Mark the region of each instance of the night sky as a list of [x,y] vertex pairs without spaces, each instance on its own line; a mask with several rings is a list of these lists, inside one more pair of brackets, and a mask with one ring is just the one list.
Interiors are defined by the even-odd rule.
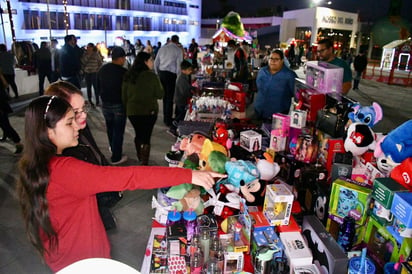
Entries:
[[[238,12],[243,17],[256,16],[265,11],[272,9],[275,13],[281,9],[288,10],[300,9],[309,7],[311,0],[203,0],[202,9],[202,18],[212,18],[223,17],[228,11],[232,10]],[[321,5],[323,6],[338,10],[350,12],[359,12],[361,21],[374,21],[387,16],[390,4],[390,0],[332,0],[332,5]],[[401,16],[411,24],[412,24],[412,0],[402,0],[402,5]]]

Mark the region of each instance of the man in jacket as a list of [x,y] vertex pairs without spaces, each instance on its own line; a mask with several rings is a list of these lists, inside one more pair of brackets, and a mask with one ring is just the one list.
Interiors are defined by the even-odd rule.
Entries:
[[355,57],[354,64],[354,68],[356,72],[356,75],[354,79],[354,83],[353,90],[358,90],[361,77],[364,70],[366,69],[368,61],[364,51],[360,51],[358,55]]

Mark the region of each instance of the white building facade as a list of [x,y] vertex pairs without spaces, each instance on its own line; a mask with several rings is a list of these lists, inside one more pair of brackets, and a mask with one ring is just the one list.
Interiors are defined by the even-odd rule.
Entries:
[[65,34],[74,34],[79,38],[78,45],[84,45],[90,42],[96,43],[104,42],[109,46],[114,44],[116,38],[121,37],[133,43],[139,38],[144,44],[149,39],[154,46],[159,40],[163,45],[167,38],[174,34],[179,35],[182,45],[188,45],[192,38],[198,39],[200,35],[202,0],[9,0],[13,20],[10,20],[7,6],[3,0],[1,6],[3,10],[2,18],[3,22],[2,27],[3,35],[0,36],[0,43],[6,43],[9,49],[13,41],[13,32],[16,41],[31,41],[38,44],[42,41],[48,41],[52,38],[57,38],[62,45]]

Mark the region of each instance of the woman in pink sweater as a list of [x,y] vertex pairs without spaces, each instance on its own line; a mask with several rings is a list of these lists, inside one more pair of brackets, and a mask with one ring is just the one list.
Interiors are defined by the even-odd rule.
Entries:
[[76,261],[88,258],[110,258],[110,245],[99,213],[95,196],[100,192],[158,188],[186,183],[196,184],[207,189],[212,187],[214,183],[214,177],[224,177],[220,173],[193,171],[188,169],[150,166],[117,167],[109,166],[98,166],[70,157],[61,156],[63,149],[78,145],[79,127],[75,121],[75,114],[68,102],[55,96],[43,96],[32,101],[25,112],[25,150],[20,163],[20,176],[17,186],[17,190],[29,238],[51,269],[55,272]]

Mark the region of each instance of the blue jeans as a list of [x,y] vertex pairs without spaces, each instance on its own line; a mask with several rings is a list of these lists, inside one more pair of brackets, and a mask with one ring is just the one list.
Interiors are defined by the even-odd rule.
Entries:
[[106,123],[107,133],[110,147],[112,152],[111,161],[116,162],[120,160],[122,156],[122,148],[127,116],[126,115],[125,110],[122,104],[111,104],[103,103],[102,109],[103,113]]

